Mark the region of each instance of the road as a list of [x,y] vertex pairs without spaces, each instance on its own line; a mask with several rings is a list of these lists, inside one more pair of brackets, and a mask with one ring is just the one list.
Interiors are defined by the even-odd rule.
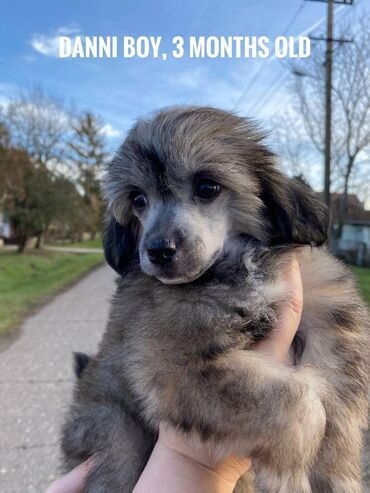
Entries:
[[[72,351],[94,352],[106,323],[109,305],[108,301],[114,288],[114,274],[108,267],[104,266],[92,272],[69,290],[59,295],[36,314],[25,321],[16,339],[0,353],[0,492],[5,493],[42,493],[46,487],[57,475],[58,453],[58,434],[62,418],[69,401],[74,377],[72,370]],[[366,485],[370,487],[370,454],[366,453]],[[368,452],[370,449],[370,440],[368,435]]]

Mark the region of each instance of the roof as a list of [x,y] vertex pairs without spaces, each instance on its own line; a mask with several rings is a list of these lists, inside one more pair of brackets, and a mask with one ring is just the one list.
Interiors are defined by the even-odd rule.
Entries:
[[[344,222],[347,224],[370,225],[370,210],[365,210],[364,205],[355,194],[348,194],[348,208],[345,220]],[[343,194],[335,192],[331,194],[331,204],[332,218],[334,223],[338,222],[339,213]],[[315,194],[323,201],[323,194],[324,193],[320,192]]]

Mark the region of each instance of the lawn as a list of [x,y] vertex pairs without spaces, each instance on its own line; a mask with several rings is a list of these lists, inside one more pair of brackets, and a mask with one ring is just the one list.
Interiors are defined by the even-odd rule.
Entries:
[[352,269],[358,281],[361,293],[368,304],[370,305],[370,268],[354,267]]
[[27,252],[21,255],[15,252],[0,252],[0,333],[6,333],[19,324],[24,316],[62,289],[70,285],[85,273],[104,261],[101,254],[83,254],[61,253],[42,251],[38,252],[34,251]]
[[91,248],[102,248],[102,239],[100,238],[99,238],[92,240],[88,240],[80,242],[65,244],[64,246],[68,247],[72,247]]

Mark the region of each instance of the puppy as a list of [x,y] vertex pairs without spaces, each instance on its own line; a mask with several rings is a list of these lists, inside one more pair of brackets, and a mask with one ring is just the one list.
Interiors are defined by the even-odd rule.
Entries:
[[[262,135],[249,120],[213,108],[189,107],[164,110],[134,126],[107,169],[104,186],[110,219],[103,239],[108,263],[120,274],[112,304],[109,321],[97,355],[89,360],[79,357],[83,362],[72,405],[63,428],[62,446],[66,471],[94,454],[96,463],[88,478],[87,492],[132,492],[153,448],[161,420],[187,433],[195,445],[209,447],[222,457],[230,453],[253,457],[255,479],[252,489],[248,478],[242,478],[234,491],[280,493],[358,493],[362,491],[360,462],[362,433],[367,421],[368,360],[368,315],[349,270],[324,249],[329,221],[328,209],[306,189],[282,175],[276,168],[274,155],[264,146]],[[304,290],[303,314],[294,346],[296,367],[290,368],[279,365],[253,350],[255,342],[268,337],[290,288],[282,281],[282,272],[294,253],[300,265]]]

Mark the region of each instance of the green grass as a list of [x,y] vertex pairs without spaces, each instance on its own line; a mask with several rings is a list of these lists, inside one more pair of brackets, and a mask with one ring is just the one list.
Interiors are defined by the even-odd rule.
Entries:
[[0,252],[0,335],[8,332],[19,324],[26,315],[36,307],[47,300],[54,294],[71,284],[84,274],[103,261],[102,254],[83,254],[61,253],[42,251],[30,251],[23,254],[19,254],[15,252]]
[[102,239],[100,238],[99,238],[92,240],[88,240],[80,242],[66,244],[63,246],[70,247],[74,247],[79,248],[77,247],[84,248],[102,248]]
[[353,272],[357,279],[359,284],[360,290],[366,302],[370,305],[370,268],[356,267],[352,267]]

